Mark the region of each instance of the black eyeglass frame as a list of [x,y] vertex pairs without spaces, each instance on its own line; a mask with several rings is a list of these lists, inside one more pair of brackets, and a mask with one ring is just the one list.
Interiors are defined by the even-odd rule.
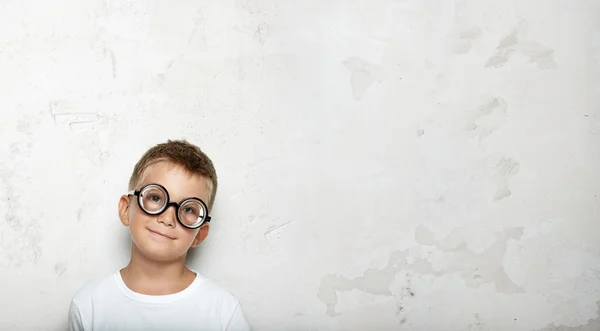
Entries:
[[[176,217],[178,222],[184,227],[190,229],[195,229],[199,228],[206,223],[210,222],[211,218],[208,214],[208,208],[205,202],[199,198],[195,197],[191,197],[183,199],[178,203],[170,200],[169,193],[165,187],[160,184],[156,183],[148,183],[143,186],[138,190],[132,190],[128,192],[128,195],[133,195],[137,197],[137,201],[138,205],[142,211],[149,215],[155,216],[161,214],[165,211],[171,206],[174,206],[176,210]],[[206,213],[202,222],[195,226],[189,226],[182,222],[179,216],[180,206],[191,200],[196,201],[200,203],[206,212]],[[140,201],[142,198],[140,193],[148,186],[156,186],[163,190],[166,195],[166,199],[167,203],[160,209],[154,212],[150,212],[143,207],[143,203]]]

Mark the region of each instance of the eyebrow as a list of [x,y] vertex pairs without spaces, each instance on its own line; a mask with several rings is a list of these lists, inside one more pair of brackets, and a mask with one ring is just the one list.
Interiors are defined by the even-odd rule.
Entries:
[[[158,184],[162,186],[167,192],[171,201],[172,197],[171,190],[167,189],[165,185],[159,182],[155,181],[150,181],[148,182],[143,182],[139,184],[139,188],[135,188],[129,191],[131,192],[138,191],[144,186],[150,184]],[[181,199],[178,200],[181,201],[186,199],[189,198],[195,198],[207,203],[207,201],[196,195],[192,195],[188,196],[185,196]],[[207,196],[208,200],[210,200],[210,195]],[[172,201],[176,201],[174,200],[172,200]]]

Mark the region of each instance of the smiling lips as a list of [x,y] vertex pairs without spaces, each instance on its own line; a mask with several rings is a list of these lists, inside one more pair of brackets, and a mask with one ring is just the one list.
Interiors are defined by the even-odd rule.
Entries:
[[174,240],[176,238],[174,238],[170,236],[165,234],[158,231],[155,231],[151,229],[148,229],[150,232],[158,236],[162,237],[166,239]]

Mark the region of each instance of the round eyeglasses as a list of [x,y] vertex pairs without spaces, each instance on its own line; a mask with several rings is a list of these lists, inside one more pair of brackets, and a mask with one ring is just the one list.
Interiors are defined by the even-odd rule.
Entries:
[[136,196],[138,204],[143,211],[150,215],[158,215],[162,213],[171,206],[176,207],[176,216],[179,223],[183,226],[190,229],[194,229],[198,228],[211,219],[208,215],[208,209],[206,205],[201,199],[194,197],[186,198],[178,203],[170,201],[170,197],[166,188],[159,184],[151,183],[143,186],[138,190],[132,190],[127,194]]

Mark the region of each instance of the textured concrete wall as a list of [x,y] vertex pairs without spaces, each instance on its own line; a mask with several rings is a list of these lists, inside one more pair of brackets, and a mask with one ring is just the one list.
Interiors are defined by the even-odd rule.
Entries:
[[600,4],[597,0],[466,1],[378,0],[275,1],[263,0],[213,1],[72,0],[0,1],[0,8],[0,330],[63,330],[70,298],[89,278],[113,272],[127,262],[129,243],[117,216],[117,202],[136,160],[146,148],[170,138],[185,138],[200,145],[214,160],[221,180],[210,238],[190,257],[190,265],[235,292],[256,330],[600,331],[600,175]]

